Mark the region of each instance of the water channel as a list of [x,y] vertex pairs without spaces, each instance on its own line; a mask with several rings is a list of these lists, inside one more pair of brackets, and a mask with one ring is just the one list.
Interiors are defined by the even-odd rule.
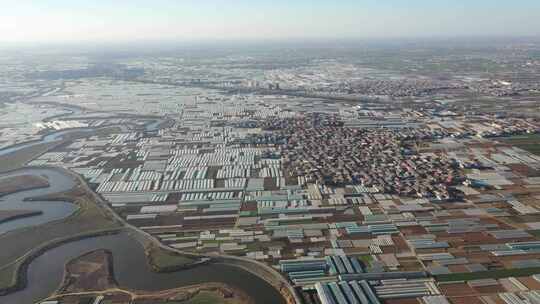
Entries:
[[9,173],[0,175],[0,179],[8,178],[23,175],[33,175],[45,178],[49,183],[49,187],[20,192],[0,197],[0,211],[13,210],[22,210],[41,211],[43,214],[13,220],[0,224],[0,234],[20,228],[38,225],[65,218],[77,210],[77,206],[68,202],[52,201],[25,201],[26,198],[31,198],[69,190],[75,185],[75,181],[70,177],[58,171],[49,169],[25,169]]
[[[222,282],[241,289],[254,299],[257,304],[277,304],[285,303],[279,292],[266,282],[254,275],[237,267],[220,264],[211,264],[198,266],[194,268],[171,273],[154,273],[147,263],[143,248],[127,231],[118,234],[85,239],[65,244],[45,252],[30,263],[27,278],[27,288],[0,298],[0,303],[15,303],[19,304],[34,303],[48,296],[56,290],[61,282],[66,262],[92,250],[101,249],[107,249],[113,253],[115,276],[120,286],[131,289],[153,291],[208,282]],[[16,193],[3,197],[0,203],[0,210],[26,209],[43,211],[43,215],[11,221],[0,225],[0,232],[41,224],[66,217],[76,210],[76,206],[66,202],[42,202],[38,201],[24,202],[25,198],[67,190],[74,185],[74,181],[68,176],[59,171],[48,169],[25,169],[0,176],[5,177],[19,175],[37,175],[46,177],[49,181],[50,187]]]

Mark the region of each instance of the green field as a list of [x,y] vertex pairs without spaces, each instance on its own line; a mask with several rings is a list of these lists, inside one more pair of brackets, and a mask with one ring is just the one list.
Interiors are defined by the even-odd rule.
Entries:
[[531,234],[537,238],[540,238],[540,230],[527,230],[528,233]]
[[241,301],[233,299],[226,299],[221,296],[215,292],[201,291],[196,296],[191,299],[187,301],[180,302],[177,304],[241,304]]
[[481,279],[494,278],[492,279],[512,277],[528,276],[536,274],[540,274],[540,267],[535,267],[533,268],[507,269],[494,270],[470,273],[456,273],[439,275],[435,276],[437,281],[441,282],[462,281],[467,281]]
[[153,245],[149,245],[151,246],[146,250],[149,262],[155,271],[162,272],[173,271],[183,267],[186,267],[195,262],[196,260],[187,256],[178,254]]
[[363,262],[366,267],[368,267],[370,266],[372,261],[373,261],[373,256],[371,255],[361,255],[356,257]]
[[500,141],[525,150],[534,154],[540,155],[540,134],[529,134],[525,135],[519,135],[500,139]]
[[190,300],[182,303],[189,304],[203,304],[222,303],[226,303],[223,298],[215,294],[206,292],[202,292]]

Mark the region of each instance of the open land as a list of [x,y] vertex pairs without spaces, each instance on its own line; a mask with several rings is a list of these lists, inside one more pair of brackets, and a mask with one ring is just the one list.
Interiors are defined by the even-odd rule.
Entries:
[[31,160],[37,156],[41,155],[52,148],[60,144],[61,143],[55,142],[49,142],[47,143],[42,143],[30,146],[22,149],[16,152],[0,156],[0,172],[4,172],[18,169],[22,167]]
[[26,175],[22,175],[6,178],[0,179],[0,197],[16,192],[48,187],[49,184],[46,178],[38,176]]
[[537,134],[531,134],[527,135],[521,135],[504,138],[501,140],[513,146],[519,147],[536,155],[540,155],[540,136]]
[[186,255],[182,255],[176,252],[166,250],[162,248],[155,245],[150,244],[146,246],[145,252],[148,258],[149,263],[155,271],[160,272],[171,272],[176,271],[192,266],[196,261],[196,259]]
[[240,304],[252,304],[253,302],[241,291],[227,286],[223,284],[214,283],[210,283],[156,292],[135,291],[119,289],[114,278],[114,272],[112,264],[112,256],[110,252],[102,250],[97,250],[83,255],[69,262],[66,266],[63,283],[57,292],[49,299],[61,299],[63,303],[71,303],[70,300],[75,294],[79,298],[83,293],[86,297],[99,297],[101,294],[102,300],[123,298],[124,303],[193,303]]

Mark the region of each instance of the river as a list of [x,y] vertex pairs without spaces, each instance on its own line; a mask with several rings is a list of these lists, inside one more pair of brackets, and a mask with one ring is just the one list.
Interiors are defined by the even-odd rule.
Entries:
[[[93,128],[77,128],[73,129],[70,129],[58,131],[53,132],[43,136],[40,140],[34,140],[17,144],[1,149],[0,150],[0,156],[4,156],[21,150],[30,147],[45,143],[48,143],[60,141],[67,135],[74,133],[92,133],[99,129]],[[144,127],[147,132],[154,132],[159,130],[159,126],[165,121],[163,120],[159,119],[147,123]],[[102,128],[111,127],[118,127],[125,128],[125,126],[117,125],[103,126]],[[126,132],[128,130],[123,130]]]
[[53,201],[25,201],[25,198],[31,198],[69,190],[75,186],[75,182],[71,177],[67,176],[59,171],[48,169],[24,169],[9,173],[0,175],[0,179],[23,175],[31,175],[40,176],[46,178],[49,183],[49,187],[20,192],[0,197],[0,210],[4,211],[7,210],[40,210],[42,214],[24,218],[13,220],[0,224],[0,234],[20,228],[44,224],[56,220],[62,219],[67,217],[77,210],[77,206],[69,202]]
[[154,291],[207,282],[222,282],[241,289],[254,299],[257,304],[279,304],[284,302],[280,294],[270,285],[263,280],[252,274],[237,267],[220,264],[208,264],[189,269],[171,273],[154,273],[147,262],[142,246],[126,232],[115,235],[98,237],[72,242],[50,250],[35,259],[28,267],[27,288],[0,298],[0,303],[15,303],[19,304],[34,303],[48,296],[58,288],[62,280],[65,263],[87,252],[98,249],[107,249],[113,253],[115,278],[121,287],[139,290]]
[[97,130],[93,128],[78,128],[76,129],[72,129],[53,132],[44,136],[39,140],[35,140],[22,143],[7,147],[0,150],[0,156],[2,156],[16,152],[26,148],[45,143],[49,143],[54,142],[61,141],[65,135],[68,135],[75,132],[82,133],[91,133]]
[[[26,304],[34,303],[52,294],[60,285],[62,279],[65,263],[89,251],[100,249],[107,249],[113,253],[115,277],[120,286],[130,289],[154,291],[208,282],[221,282],[243,290],[254,299],[257,304],[277,304],[286,303],[278,291],[265,281],[254,275],[237,267],[220,264],[212,264],[202,265],[189,269],[171,273],[155,273],[147,263],[143,248],[134,238],[125,231],[118,234],[91,238],[68,243],[45,252],[30,263],[27,275],[27,287],[20,291],[4,296],[0,296],[0,303],[9,303]],[[77,208],[73,204],[60,202],[24,202],[24,198],[67,190],[74,185],[74,181],[68,176],[59,171],[48,169],[26,169],[3,175],[1,177],[25,174],[33,174],[47,177],[51,186],[47,188],[26,191],[5,196],[0,203],[0,209],[11,209],[15,208],[37,210],[43,210],[43,215],[17,220],[0,225],[0,231],[6,231],[40,224],[68,216]]]

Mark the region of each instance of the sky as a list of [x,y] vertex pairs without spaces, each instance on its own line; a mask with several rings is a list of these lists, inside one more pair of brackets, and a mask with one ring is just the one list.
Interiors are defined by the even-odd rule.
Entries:
[[540,36],[540,0],[324,0],[102,0],[0,0],[0,44],[59,42],[125,42],[148,41],[250,40],[315,39],[401,38],[483,36]]

